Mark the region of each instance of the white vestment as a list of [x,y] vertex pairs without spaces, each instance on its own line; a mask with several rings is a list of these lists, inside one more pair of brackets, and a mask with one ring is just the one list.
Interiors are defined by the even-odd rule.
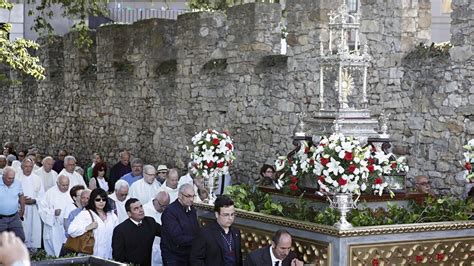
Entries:
[[[90,212],[98,224],[97,228],[93,230],[94,237],[95,241],[93,251],[93,255],[101,258],[108,259],[112,259],[112,237],[114,228],[118,225],[118,219],[116,215],[112,212],[107,212],[107,218],[104,222],[95,212],[91,211]],[[88,210],[84,210],[79,213],[71,223],[68,229],[68,232],[71,237],[77,237],[83,235],[86,231],[87,226],[92,223],[92,219],[90,215]]]
[[131,198],[137,198],[143,204],[147,203],[148,202],[155,197],[158,192],[160,188],[160,183],[155,179],[154,179],[152,184],[147,183],[144,179],[144,178],[141,179],[136,181],[130,186],[129,193]]
[[[66,169],[64,169],[57,175],[59,176],[64,175],[68,177],[70,182],[69,188],[71,188],[76,185],[82,185],[86,188],[88,187],[85,183],[84,179],[83,178],[80,174],[75,171],[72,173],[67,172]],[[56,180],[55,181],[56,183]]]
[[[153,243],[152,250],[152,265],[155,266],[159,266],[163,265],[160,244],[161,238],[155,235],[155,239]],[[147,203],[143,206],[144,210],[145,216],[149,216],[155,219],[155,221],[161,225],[161,217],[162,213],[156,211],[154,207],[152,199]]]
[[178,187],[175,189],[173,189],[167,186],[167,182],[165,179],[165,181],[161,186],[159,191],[158,192],[162,191],[166,191],[169,194],[170,198],[170,203],[174,202],[178,197]]
[[55,182],[57,179],[58,175],[56,171],[52,170],[48,173],[45,171],[43,167],[42,167],[35,171],[34,172],[35,174],[41,177],[45,191],[48,191],[51,187],[55,186]]
[[44,190],[41,178],[33,173],[29,176],[25,176],[22,171],[17,173],[15,178],[21,182],[23,190],[24,196],[37,200],[35,204],[25,206],[24,221],[22,222],[25,235],[25,245],[29,248],[41,248],[42,226],[40,217],[38,211],[38,204],[44,195]]
[[182,185],[188,183],[192,185],[194,184],[193,181],[193,179],[189,173],[187,173],[187,174],[180,177],[178,184],[178,188]]
[[[59,190],[57,186],[54,186],[46,192],[44,197],[39,201],[39,214],[44,224],[43,229],[43,240],[46,253],[51,256],[59,256],[62,245],[66,241],[65,235],[64,224],[63,224],[66,207],[73,202],[71,196],[70,198],[69,190],[63,193]],[[60,208],[61,212],[59,216],[55,216],[55,210]]]
[[129,194],[123,202],[122,202],[118,200],[116,195],[115,192],[110,195],[109,194],[109,198],[113,199],[115,203],[116,207],[116,215],[117,213],[119,223],[121,223],[127,219],[129,218],[127,213],[125,209],[125,205],[126,201],[130,198],[130,196]]

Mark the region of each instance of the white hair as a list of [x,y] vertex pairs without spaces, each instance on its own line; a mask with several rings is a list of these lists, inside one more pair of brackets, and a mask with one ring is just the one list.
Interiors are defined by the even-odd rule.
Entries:
[[145,174],[145,172],[149,173],[151,171],[155,171],[156,173],[156,170],[154,166],[152,165],[146,165],[143,167],[143,171]]
[[50,156],[46,156],[44,159],[43,157],[42,164],[46,164],[44,163],[48,160],[53,160],[54,162],[54,159]]
[[64,164],[67,164],[68,161],[73,160],[74,160],[75,163],[76,161],[76,160],[74,156],[70,155],[69,155],[65,157],[64,160]]
[[179,187],[179,193],[183,194],[186,190],[187,189],[192,189],[190,190],[194,189],[193,185],[189,184],[190,183],[186,183],[184,184]]
[[128,189],[129,185],[128,182],[122,179],[118,180],[115,184],[115,191],[117,191],[121,189],[123,187],[127,187]]

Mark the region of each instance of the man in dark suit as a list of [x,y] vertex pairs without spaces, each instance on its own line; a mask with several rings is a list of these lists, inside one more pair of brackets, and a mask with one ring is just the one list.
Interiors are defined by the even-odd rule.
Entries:
[[187,183],[180,186],[178,192],[178,198],[165,209],[161,217],[162,223],[162,232],[160,245],[163,262],[165,266],[185,266],[189,265],[189,259],[192,243],[199,231],[199,228],[196,211],[192,205],[195,197],[194,189],[192,185]]
[[120,224],[114,229],[112,241],[112,254],[114,260],[121,262],[143,265],[151,265],[152,246],[155,238],[155,236],[161,236],[161,225],[157,223],[152,217],[145,216],[142,204],[137,198],[131,198],[126,201],[125,206],[129,218]]
[[214,204],[214,209],[216,220],[203,228],[198,236],[194,241],[191,251],[190,260],[191,265],[196,266],[216,265],[229,266],[238,266],[242,265],[241,252],[241,239],[240,230],[232,226],[235,216],[234,202],[228,196],[218,196]]
[[248,254],[244,263],[245,266],[303,266],[303,262],[297,259],[295,253],[291,251],[292,241],[291,235],[284,229],[279,229],[272,238],[272,242],[271,246],[258,249]]

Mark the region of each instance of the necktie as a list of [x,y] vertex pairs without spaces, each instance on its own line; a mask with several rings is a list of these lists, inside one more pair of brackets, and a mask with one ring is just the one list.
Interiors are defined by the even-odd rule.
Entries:
[[279,261],[275,261],[274,266],[279,266]]

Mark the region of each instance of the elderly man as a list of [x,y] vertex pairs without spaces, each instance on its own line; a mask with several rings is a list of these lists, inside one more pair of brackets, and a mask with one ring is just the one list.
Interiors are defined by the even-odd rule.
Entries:
[[42,161],[42,167],[35,171],[34,173],[39,176],[41,177],[43,184],[44,188],[46,191],[48,190],[55,185],[55,180],[57,179],[58,173],[57,173],[53,170],[52,169],[54,163],[54,159],[50,156],[46,156]]
[[143,161],[141,160],[142,159],[136,158],[132,160],[131,167],[131,172],[121,177],[121,179],[122,179],[126,181],[131,185],[135,182],[143,178],[142,174],[143,170]]
[[5,167],[7,166],[7,159],[5,155],[0,155],[0,175],[2,175]]
[[162,184],[165,182],[167,174],[168,174],[168,169],[166,165],[158,165],[157,172],[157,177],[156,177],[158,181]]
[[195,196],[193,186],[189,184],[184,184],[179,189],[178,199],[169,205],[164,211],[161,218],[162,220],[162,236],[160,246],[164,265],[177,265],[184,266],[189,265],[189,259],[192,243],[199,231],[199,227],[195,208],[192,206]]
[[122,150],[119,155],[120,157],[120,161],[113,166],[110,170],[109,187],[109,192],[112,192],[112,190],[115,186],[115,183],[123,176],[131,172],[131,168],[129,163],[130,157],[130,153],[126,150]]
[[[21,182],[15,179],[15,170],[11,167],[5,167],[4,170],[3,175],[0,181],[0,232],[7,231],[11,231],[24,242],[25,236],[22,224],[20,217],[23,217],[24,212],[25,208],[25,199],[23,195],[23,191],[22,187]],[[20,209],[18,207],[20,202]]]
[[168,175],[164,183],[160,186],[160,191],[166,191],[170,196],[171,203],[172,202],[174,202],[178,197],[178,185],[179,175],[177,169],[174,168],[169,170]]
[[115,184],[115,191],[108,197],[113,200],[114,200],[116,209],[116,213],[118,217],[118,222],[120,223],[126,220],[128,217],[127,213],[125,209],[125,202],[130,198],[129,193],[129,184],[124,180],[118,180]]
[[[145,165],[143,168],[143,178],[133,183],[130,187],[130,198],[136,198],[142,202],[149,202],[158,192],[160,188],[160,184],[156,179],[156,171],[153,165]],[[133,164],[132,166],[132,172],[133,170]]]
[[151,265],[151,261],[152,247],[155,236],[160,236],[161,232],[161,225],[156,222],[152,217],[145,216],[143,207],[139,200],[131,197],[125,204],[125,208],[130,219],[128,219],[121,223],[114,229],[112,241],[113,256],[114,260],[127,263],[141,265]]
[[192,265],[218,265],[239,266],[242,264],[241,247],[241,237],[240,230],[232,226],[235,218],[235,212],[234,203],[229,197],[225,196],[218,196],[214,203],[214,212],[216,217],[216,221],[210,223],[202,229],[197,238],[194,240],[190,257],[190,261]]
[[72,203],[72,200],[69,194],[69,178],[64,175],[60,175],[57,180],[56,185],[49,189],[39,203],[39,214],[44,224],[43,231],[43,236],[44,248],[47,254],[51,256],[59,256],[62,245],[65,241],[64,216],[65,210],[68,205]]
[[76,163],[76,159],[72,156],[69,155],[64,158],[64,169],[59,173],[59,177],[60,175],[64,175],[68,177],[70,181],[70,187],[72,187],[76,185],[82,185],[85,187],[87,187],[83,178],[80,174],[75,171]]
[[[163,212],[170,203],[170,199],[168,193],[164,191],[160,191],[156,196],[156,197],[143,206],[146,217],[147,216],[153,217],[157,223],[162,224],[161,217]],[[161,255],[161,250],[160,246],[161,238],[156,236],[153,243],[152,254],[152,265],[157,266],[161,266],[163,263]]]
[[189,162],[188,165],[187,170],[187,174],[182,176],[179,178],[178,187],[186,183],[193,185],[193,180],[195,176],[195,175],[193,172],[192,162]]
[[271,246],[267,247],[263,247],[252,252],[248,254],[244,264],[246,266],[271,266],[275,265],[282,266],[303,266],[303,262],[297,259],[295,253],[291,251],[292,242],[292,238],[290,234],[284,229],[279,229],[275,234],[272,239]]
[[415,182],[416,188],[418,192],[427,194],[433,197],[437,196],[431,188],[430,182],[428,176],[424,175],[419,175],[415,177]]
[[33,173],[32,172],[34,164],[32,160],[26,157],[21,164],[22,171],[18,173],[16,177],[21,183],[24,193],[26,206],[25,209],[25,217],[23,222],[23,226],[25,234],[25,242],[26,246],[34,251],[36,249],[41,247],[42,229],[41,220],[38,211],[37,201],[44,196],[44,188],[40,177]]

